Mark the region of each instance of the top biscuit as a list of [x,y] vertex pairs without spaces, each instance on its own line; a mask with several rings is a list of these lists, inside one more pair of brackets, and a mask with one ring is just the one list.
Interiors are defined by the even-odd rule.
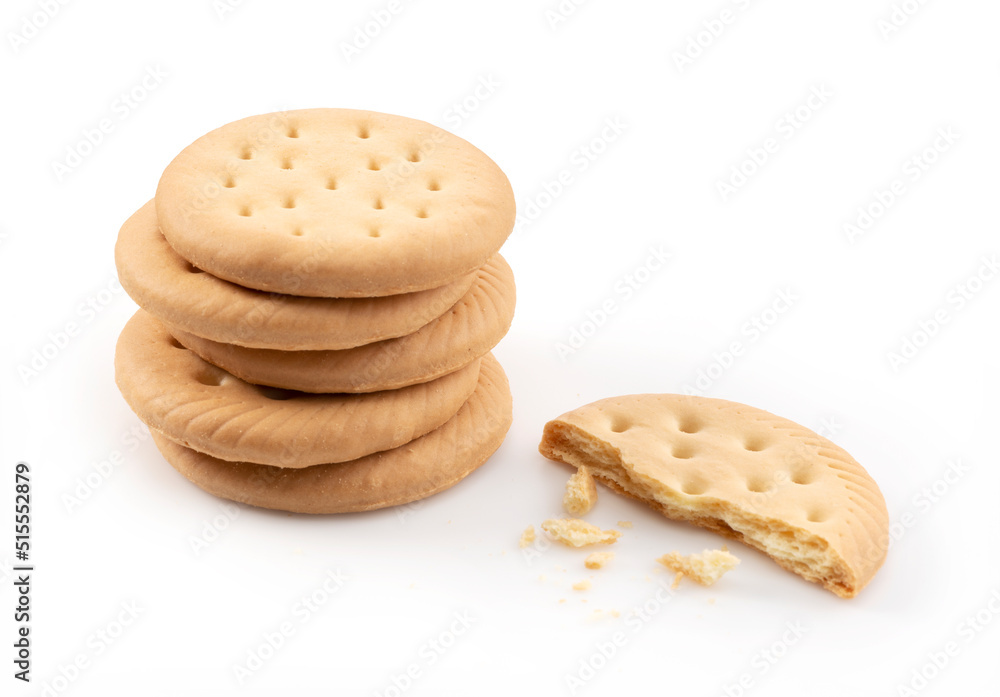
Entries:
[[316,297],[372,297],[425,290],[449,283],[481,266],[499,249],[513,228],[515,209],[513,194],[506,176],[489,157],[461,138],[422,121],[380,113],[339,109],[310,109],[258,115],[230,123],[199,138],[180,153],[165,169],[155,195],[160,228],[172,247],[195,266],[231,282],[260,290]]

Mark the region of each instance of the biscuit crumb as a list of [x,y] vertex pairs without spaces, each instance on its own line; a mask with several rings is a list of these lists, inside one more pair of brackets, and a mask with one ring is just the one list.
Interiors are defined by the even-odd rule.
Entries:
[[581,466],[570,478],[566,484],[563,505],[566,511],[572,515],[579,516],[589,512],[597,500],[597,491],[595,482],[587,467]]
[[616,618],[619,618],[620,616],[620,612],[617,610],[611,610],[611,615]]
[[536,538],[535,530],[533,525],[529,525],[522,533],[519,542],[519,548],[525,548],[534,542]]
[[592,587],[591,581],[587,580],[583,580],[576,583],[572,586],[573,590],[579,591],[583,591],[588,590]]
[[601,569],[614,558],[614,552],[594,552],[587,556],[584,562],[586,567],[589,569]]
[[556,540],[569,546],[578,547],[593,544],[611,544],[621,537],[621,532],[614,530],[603,530],[580,519],[548,519],[542,522],[542,529]]
[[701,553],[684,556],[676,552],[672,552],[657,559],[658,562],[676,573],[672,588],[676,588],[682,577],[686,576],[703,586],[709,586],[713,584],[724,574],[739,564],[739,559],[725,549],[719,550],[705,550]]
[[632,529],[633,525],[632,521],[625,520],[621,520],[617,522],[618,526],[624,529]]
[[558,601],[560,605],[567,602],[566,598],[562,598]]

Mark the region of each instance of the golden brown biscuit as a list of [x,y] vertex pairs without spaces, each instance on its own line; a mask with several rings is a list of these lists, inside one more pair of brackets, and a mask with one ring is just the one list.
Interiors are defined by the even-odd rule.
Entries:
[[515,291],[512,271],[500,255],[496,256],[478,271],[477,280],[463,298],[449,311],[410,335],[340,351],[280,351],[264,349],[251,349],[208,341],[170,326],[171,331],[182,344],[206,360],[251,383],[303,391],[357,393],[396,389],[437,378],[464,366],[491,350],[507,332],[514,313]]
[[163,235],[180,255],[211,274],[246,287],[296,295],[330,297],[368,297],[404,293],[439,287],[476,270],[497,252],[514,227],[514,196],[506,176],[492,160],[468,142],[429,123],[394,115],[345,109],[308,109],[252,116],[217,128],[186,147],[165,169],[156,191],[156,208]]
[[511,397],[506,377],[495,359],[490,355],[483,358],[477,388],[455,416],[439,428],[405,445],[347,462],[292,469],[220,460],[179,445],[155,432],[153,438],[167,461],[189,480],[213,495],[254,506],[303,513],[338,513],[364,511],[412,502],[451,487],[485,462],[500,446],[511,423]]
[[393,391],[361,395],[309,394],[253,386],[207,363],[175,341],[161,323],[140,309],[120,333],[115,359],[116,382],[130,407],[150,428],[179,443],[225,460],[247,461],[292,468],[350,460],[378,451],[401,446],[450,420],[476,388],[479,366],[475,363],[435,381]]
[[745,543],[772,556],[778,564],[844,597],[853,597],[870,581],[885,559],[888,540],[888,517],[881,491],[865,469],[840,447],[802,426],[753,407],[717,399],[667,394],[648,394],[605,399],[574,410],[546,424],[539,450],[544,456],[586,468],[612,488],[639,499],[670,518],[688,521]]
[[192,334],[214,341],[248,347],[294,350],[343,349],[412,333],[449,309],[469,290],[477,275],[471,273],[442,287],[411,293],[373,298],[311,298],[259,291],[234,284],[202,271],[176,253],[158,229],[154,202],[150,201],[126,221],[120,231],[115,250],[116,265],[122,286],[137,304],[159,319]]

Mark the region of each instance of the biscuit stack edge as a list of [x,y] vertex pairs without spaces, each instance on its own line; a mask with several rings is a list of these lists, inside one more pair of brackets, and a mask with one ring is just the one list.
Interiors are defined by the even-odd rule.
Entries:
[[452,486],[488,459],[501,444],[511,423],[511,397],[506,377],[490,351],[510,328],[515,298],[513,274],[498,250],[513,228],[514,201],[508,180],[489,158],[467,142],[430,124],[392,115],[342,109],[312,109],[254,116],[223,126],[194,141],[164,170],[154,199],[140,208],[122,227],[114,253],[122,285],[142,309],[125,325],[116,350],[116,382],[129,405],[150,428],[163,457],[188,479],[216,496],[264,507],[297,512],[328,513],[368,510],[417,500]]

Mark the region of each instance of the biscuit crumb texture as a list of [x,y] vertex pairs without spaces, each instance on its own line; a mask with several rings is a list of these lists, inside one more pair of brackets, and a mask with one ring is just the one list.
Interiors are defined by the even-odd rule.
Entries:
[[583,591],[588,590],[592,587],[592,582],[588,580],[584,580],[576,583],[572,586],[573,590],[579,591]]
[[765,552],[781,566],[846,598],[854,597],[871,580],[884,561],[888,547],[888,515],[883,496],[869,473],[843,449],[808,428],[754,407],[718,399],[672,394],[641,394],[604,399],[573,410],[546,424],[538,450],[546,457],[589,470],[592,476],[613,490],[638,499],[669,518],[689,522]]
[[614,530],[604,530],[579,519],[547,519],[541,525],[542,529],[554,539],[568,546],[579,547],[595,544],[611,544],[615,542],[621,537],[621,532]]
[[590,511],[597,500],[597,491],[595,482],[587,467],[579,467],[566,483],[563,505],[566,511],[573,516],[580,516]]
[[739,559],[723,548],[722,550],[705,550],[701,553],[684,556],[675,551],[660,557],[656,561],[677,574],[672,587],[678,585],[681,577],[688,577],[703,586],[711,586],[725,574],[739,564]]
[[522,533],[519,542],[519,547],[523,549],[527,547],[535,541],[536,537],[535,529],[533,525],[529,525]]
[[632,529],[633,525],[632,521],[625,520],[621,520],[616,523],[620,528],[627,529]]
[[587,569],[602,569],[606,564],[612,560],[615,556],[613,552],[594,552],[587,556],[584,562]]

